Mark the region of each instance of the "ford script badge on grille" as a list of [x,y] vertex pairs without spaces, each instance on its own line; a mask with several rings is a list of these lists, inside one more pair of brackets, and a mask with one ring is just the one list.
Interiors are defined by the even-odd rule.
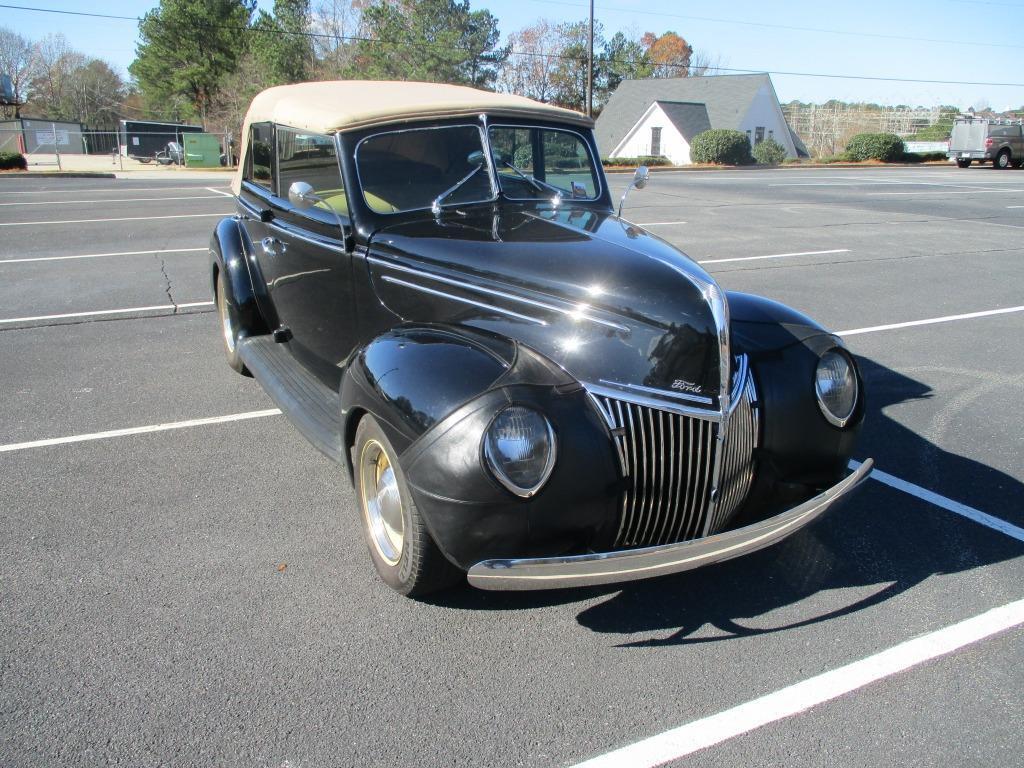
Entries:
[[684,392],[696,394],[700,394],[702,390],[701,386],[697,384],[680,379],[675,379],[671,385],[671,389]]

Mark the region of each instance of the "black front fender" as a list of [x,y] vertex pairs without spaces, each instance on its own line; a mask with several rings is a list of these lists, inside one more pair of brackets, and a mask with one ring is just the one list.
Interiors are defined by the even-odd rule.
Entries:
[[[368,412],[378,421],[398,455],[412,493],[434,540],[449,559],[464,568],[483,558],[525,551],[537,555],[584,549],[594,543],[607,544],[608,530],[614,522],[620,481],[611,436],[585,391],[563,370],[530,349],[503,338],[468,329],[443,326],[407,326],[391,330],[370,342],[346,370],[341,389],[342,420],[347,447],[352,445],[359,417]],[[558,455],[553,473],[542,490],[530,500],[515,496],[492,477],[482,458],[481,439],[494,414],[511,403],[529,406],[546,415],[555,430]]]
[[786,504],[809,493],[833,485],[845,476],[864,417],[864,388],[860,373],[854,360],[860,395],[853,416],[845,427],[839,428],[829,423],[818,406],[815,391],[816,367],[822,355],[836,347],[846,349],[843,340],[800,312],[777,302],[750,294],[729,293],[733,352],[747,355],[755,378],[760,409],[763,416],[761,442],[757,455],[759,467],[756,488],[750,497],[770,506],[774,502]]

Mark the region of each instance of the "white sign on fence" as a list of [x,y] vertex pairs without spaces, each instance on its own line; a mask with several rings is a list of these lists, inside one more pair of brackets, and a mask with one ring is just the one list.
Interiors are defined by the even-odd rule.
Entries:
[[937,153],[945,153],[948,148],[948,142],[944,141],[911,141],[904,142],[905,152],[914,154]]
[[[39,146],[55,146],[54,130],[36,130],[36,141]],[[56,144],[62,146],[70,146],[69,131],[62,129],[56,130]]]

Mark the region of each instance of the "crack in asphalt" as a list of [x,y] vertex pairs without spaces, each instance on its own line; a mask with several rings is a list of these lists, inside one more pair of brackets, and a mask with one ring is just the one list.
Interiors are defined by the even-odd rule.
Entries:
[[171,280],[167,271],[165,259],[155,252],[153,257],[158,258],[160,265],[160,270],[165,282],[165,287],[164,289],[169,301],[174,306],[173,313],[177,315],[178,309],[177,304],[173,298]]

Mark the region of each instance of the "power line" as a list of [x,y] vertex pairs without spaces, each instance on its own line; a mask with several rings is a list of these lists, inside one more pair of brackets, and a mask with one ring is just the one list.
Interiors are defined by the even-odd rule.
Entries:
[[[1016,83],[927,79],[791,71],[759,68],[735,68],[716,66],[708,66],[703,69],[738,74],[771,74],[775,75],[883,82],[998,87],[1024,87],[1024,83]],[[274,34],[300,36],[310,38],[323,38],[339,41],[411,47],[429,47],[427,43],[387,40],[375,38],[279,29],[263,29],[233,25],[207,25],[212,28],[259,34]],[[139,18],[1,4],[0,8],[7,8],[64,15],[88,16],[140,22]],[[578,62],[578,57],[572,55],[509,50],[508,55],[565,60]],[[606,63],[628,65],[650,63],[637,59],[603,59]],[[687,71],[690,64],[669,64],[659,65]],[[461,48],[460,50],[483,55],[483,51]],[[560,0],[542,0],[546,2],[557,2]]]
[[[647,15],[656,17],[698,21],[763,28],[824,34],[833,34],[858,37],[917,42],[1003,48],[1024,48],[1024,45],[1006,44],[970,41],[958,39],[939,39],[866,32],[858,32],[836,29],[808,27],[761,22],[690,15],[641,10],[637,9],[603,5],[596,6],[598,10]],[[534,3],[582,8],[583,6],[570,0],[527,0]],[[1002,3],[985,3],[1003,5]],[[965,3],[969,0],[959,0]],[[971,0],[976,3],[981,0]]]

